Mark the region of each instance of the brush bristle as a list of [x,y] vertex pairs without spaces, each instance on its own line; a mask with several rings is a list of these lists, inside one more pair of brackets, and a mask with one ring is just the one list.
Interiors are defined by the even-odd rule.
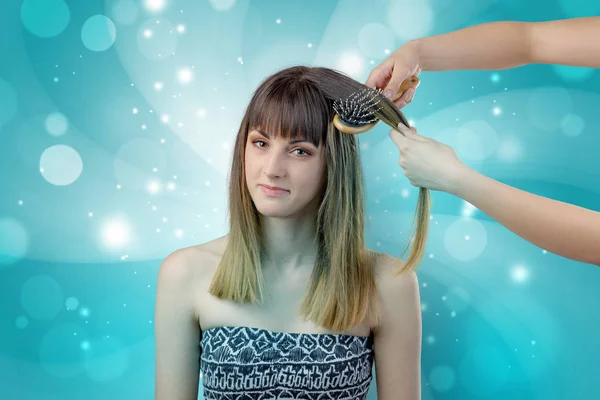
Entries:
[[344,99],[337,100],[333,105],[334,109],[344,124],[351,126],[358,127],[366,125],[379,120],[396,129],[399,123],[401,123],[410,128],[408,121],[402,112],[396,107],[392,101],[383,95],[383,91],[379,89],[365,88],[357,92],[353,93]]
[[344,123],[350,126],[355,126],[357,127],[369,124],[378,120],[374,113],[380,110],[379,104],[380,100],[378,96],[378,90],[366,88],[354,93],[344,99],[341,99],[334,102],[333,107]]

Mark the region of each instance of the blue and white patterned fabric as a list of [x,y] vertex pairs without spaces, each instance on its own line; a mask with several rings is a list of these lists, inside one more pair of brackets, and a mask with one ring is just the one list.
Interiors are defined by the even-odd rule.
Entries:
[[372,370],[374,357],[372,336],[356,336],[340,334],[316,334],[276,332],[258,328],[241,326],[235,327],[228,326],[212,328],[202,331],[200,364],[205,400],[277,399],[362,400],[366,398],[372,378]]

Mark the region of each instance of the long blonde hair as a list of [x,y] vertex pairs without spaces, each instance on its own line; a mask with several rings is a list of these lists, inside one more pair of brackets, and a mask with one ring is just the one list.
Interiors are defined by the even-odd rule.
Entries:
[[[245,180],[245,150],[248,134],[252,129],[259,128],[287,139],[303,138],[318,146],[325,145],[327,177],[316,219],[315,245],[317,249],[317,256],[306,295],[301,306],[301,315],[319,325],[335,331],[343,331],[360,324],[370,314],[378,320],[379,310],[373,266],[364,241],[364,181],[356,136],[342,133],[333,125],[333,102],[365,87],[343,74],[327,68],[296,66],[277,72],[261,83],[249,103],[236,138],[230,177],[229,200],[230,232],[225,250],[209,289],[211,295],[239,303],[260,304],[265,294],[261,261],[261,255],[264,247],[260,215],[251,198]],[[398,273],[415,270],[423,255],[429,215],[429,200],[420,195],[417,212],[417,225],[416,236],[407,261]]]

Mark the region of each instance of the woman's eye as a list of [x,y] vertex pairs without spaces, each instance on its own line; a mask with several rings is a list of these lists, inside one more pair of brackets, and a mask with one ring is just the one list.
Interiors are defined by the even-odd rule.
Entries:
[[[292,151],[294,152],[302,152],[300,153],[295,153],[298,155],[303,157],[311,155],[310,153],[305,150],[301,148],[297,148]],[[264,141],[260,140],[257,140],[253,141],[253,144],[257,145],[259,148],[263,148],[267,146],[267,143]],[[259,144],[263,144],[265,146],[263,146]]]
[[299,151],[303,153],[305,154],[297,154],[300,155],[310,155],[310,153],[309,153],[303,149],[299,148],[294,150],[295,151]]

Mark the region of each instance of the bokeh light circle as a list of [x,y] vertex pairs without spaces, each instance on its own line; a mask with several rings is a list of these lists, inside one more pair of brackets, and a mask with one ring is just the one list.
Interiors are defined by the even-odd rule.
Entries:
[[120,0],[113,5],[112,12],[113,19],[118,23],[122,25],[130,25],[136,22],[139,12],[138,8],[134,0]]
[[577,82],[585,80],[592,76],[596,70],[595,68],[583,67],[576,66],[556,65],[552,65],[552,68],[555,73],[564,80],[568,82]]
[[482,120],[475,120],[466,123],[458,130],[456,138],[456,150],[459,157],[463,157],[470,160],[479,161],[484,160],[494,153],[498,146],[498,137],[496,132],[490,124]]
[[104,337],[98,340],[91,341],[88,349],[85,354],[85,364],[88,377],[95,381],[101,382],[105,382],[113,380],[123,375],[129,366],[129,353],[123,342],[111,335],[108,337]]
[[434,17],[433,11],[428,1],[423,0],[418,2],[407,0],[397,0],[392,3],[387,15],[387,22],[396,35],[396,36],[405,41],[422,37],[427,36],[433,27]]
[[63,300],[63,292],[58,282],[48,275],[36,275],[27,280],[21,290],[21,304],[30,317],[42,321],[48,321],[54,319],[62,308]]
[[15,219],[9,217],[5,218],[0,218],[0,268],[14,263],[22,258],[27,252],[29,244],[29,236],[23,225]]
[[580,135],[583,131],[585,127],[585,123],[583,119],[579,116],[575,114],[570,113],[570,114],[565,115],[561,121],[561,126],[563,133],[568,136],[575,137]]
[[73,297],[68,297],[65,302],[65,306],[68,311],[73,311],[77,309],[79,305],[79,302],[77,298]]
[[477,220],[469,218],[461,218],[450,225],[447,229],[444,236],[444,246],[447,252],[456,259],[462,261],[469,261],[475,259],[485,250],[487,243],[487,233],[484,226]]
[[24,316],[20,316],[15,320],[15,324],[18,329],[24,329],[28,326],[29,322],[29,320]]
[[455,374],[452,368],[448,366],[443,365],[435,367],[430,373],[429,376],[429,383],[436,391],[441,392],[445,392],[453,388],[455,384]]
[[56,36],[63,32],[68,25],[71,16],[69,8],[63,0],[24,0],[21,5],[21,20],[26,29],[31,33],[42,38],[47,38]]
[[48,115],[45,121],[45,126],[46,130],[50,135],[55,136],[60,136],[64,134],[68,128],[68,121],[66,117],[62,114],[58,112],[56,112]]
[[100,52],[109,49],[115,41],[116,37],[116,28],[113,22],[108,17],[98,14],[100,15],[95,15],[87,19],[83,25],[81,32],[81,38],[86,48],[93,51]]
[[69,185],[78,179],[81,174],[83,167],[83,162],[77,151],[70,147],[65,145],[55,145],[45,150],[42,154],[40,160],[40,171],[43,177],[50,183],[59,186]]
[[370,58],[380,58],[389,56],[385,53],[385,49],[391,52],[395,51],[395,40],[394,33],[385,25],[378,23],[369,23],[360,29],[358,36],[358,46],[364,56]]
[[209,0],[211,5],[216,11],[220,11],[220,12],[229,10],[235,5],[236,1],[237,0]]
[[5,124],[11,120],[16,113],[17,109],[17,93],[8,82],[0,78],[0,126]]
[[532,91],[530,98],[528,99],[527,108],[530,120],[534,126],[546,132],[552,132],[560,129],[563,118],[572,111],[572,100],[569,91],[563,88],[540,88]]

